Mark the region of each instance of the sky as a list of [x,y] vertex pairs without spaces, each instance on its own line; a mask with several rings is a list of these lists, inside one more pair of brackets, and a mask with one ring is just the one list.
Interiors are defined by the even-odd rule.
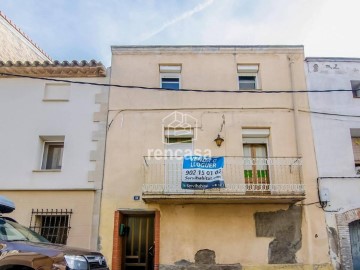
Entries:
[[0,10],[28,35],[36,43],[55,60],[99,60],[109,67],[111,62],[111,45],[304,45],[306,57],[360,57],[359,14],[360,0],[166,0],[0,0]]

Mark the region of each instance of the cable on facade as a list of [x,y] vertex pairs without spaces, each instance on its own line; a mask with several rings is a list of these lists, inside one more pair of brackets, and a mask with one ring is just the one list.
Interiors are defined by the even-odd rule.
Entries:
[[0,75],[4,76],[8,76],[41,80],[43,80],[55,82],[70,83],[86,85],[101,86],[124,88],[134,89],[153,90],[159,91],[186,92],[212,93],[224,93],[241,94],[245,93],[258,94],[279,94],[284,93],[288,94],[295,93],[319,93],[342,92],[353,92],[353,90],[343,89],[336,89],[314,90],[268,90],[264,91],[260,90],[212,90],[206,89],[208,90],[202,89],[180,89],[160,88],[156,87],[136,86],[122,85],[116,84],[98,83],[81,81],[77,81],[61,79],[50,78],[44,77],[37,77],[25,75],[16,74],[0,72]]
[[298,206],[308,206],[318,204],[320,204],[320,201],[318,201],[316,202],[309,203],[303,204],[305,203],[299,204],[296,205]]

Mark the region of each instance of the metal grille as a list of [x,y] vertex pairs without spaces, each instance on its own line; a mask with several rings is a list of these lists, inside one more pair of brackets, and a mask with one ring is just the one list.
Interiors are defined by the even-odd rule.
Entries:
[[44,237],[51,242],[57,244],[66,244],[67,242],[68,235],[70,228],[70,222],[72,211],[67,209],[63,210],[53,209],[49,210],[49,209],[44,210],[44,209],[39,210],[32,209],[32,214],[30,224],[30,228]]

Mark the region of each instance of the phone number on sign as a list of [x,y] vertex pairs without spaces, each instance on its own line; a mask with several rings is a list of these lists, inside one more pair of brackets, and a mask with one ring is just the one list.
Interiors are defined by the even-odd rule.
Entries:
[[184,170],[185,175],[189,175],[196,176],[194,175],[203,176],[205,175],[210,176],[215,175],[213,176],[220,175],[222,173],[222,169],[212,170],[205,170],[207,171],[201,170],[196,170],[192,169],[194,170]]

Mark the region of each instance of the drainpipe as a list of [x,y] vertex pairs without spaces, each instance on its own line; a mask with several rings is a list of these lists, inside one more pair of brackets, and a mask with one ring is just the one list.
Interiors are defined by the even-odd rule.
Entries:
[[[300,131],[299,124],[299,111],[296,96],[297,94],[293,92],[292,95],[292,101],[294,116],[295,139],[296,141],[296,153],[298,157],[301,157],[302,155],[300,143],[299,138],[299,129]],[[294,76],[293,72],[294,56],[290,55],[288,55],[289,65],[290,73],[290,77],[291,91],[294,91]],[[302,178],[301,181],[302,183]]]
[[[293,92],[292,95],[293,114],[294,118],[294,124],[296,144],[296,149],[297,155],[298,157],[302,157],[302,151],[300,143],[300,135],[299,130],[300,132],[299,123],[299,113],[297,100],[296,96],[297,94]],[[313,250],[312,237],[313,233],[311,225],[311,220],[309,214],[309,212],[306,207],[303,207],[303,211],[305,224],[307,231],[306,240],[307,238],[307,246],[308,248],[306,257],[308,258],[310,264],[314,263],[313,262],[313,254],[314,254]],[[293,65],[295,61],[294,62],[296,56],[292,55],[288,55],[289,67],[290,71],[290,75],[291,91],[294,91],[294,82]],[[300,184],[303,184],[303,180],[301,176],[300,179]]]

